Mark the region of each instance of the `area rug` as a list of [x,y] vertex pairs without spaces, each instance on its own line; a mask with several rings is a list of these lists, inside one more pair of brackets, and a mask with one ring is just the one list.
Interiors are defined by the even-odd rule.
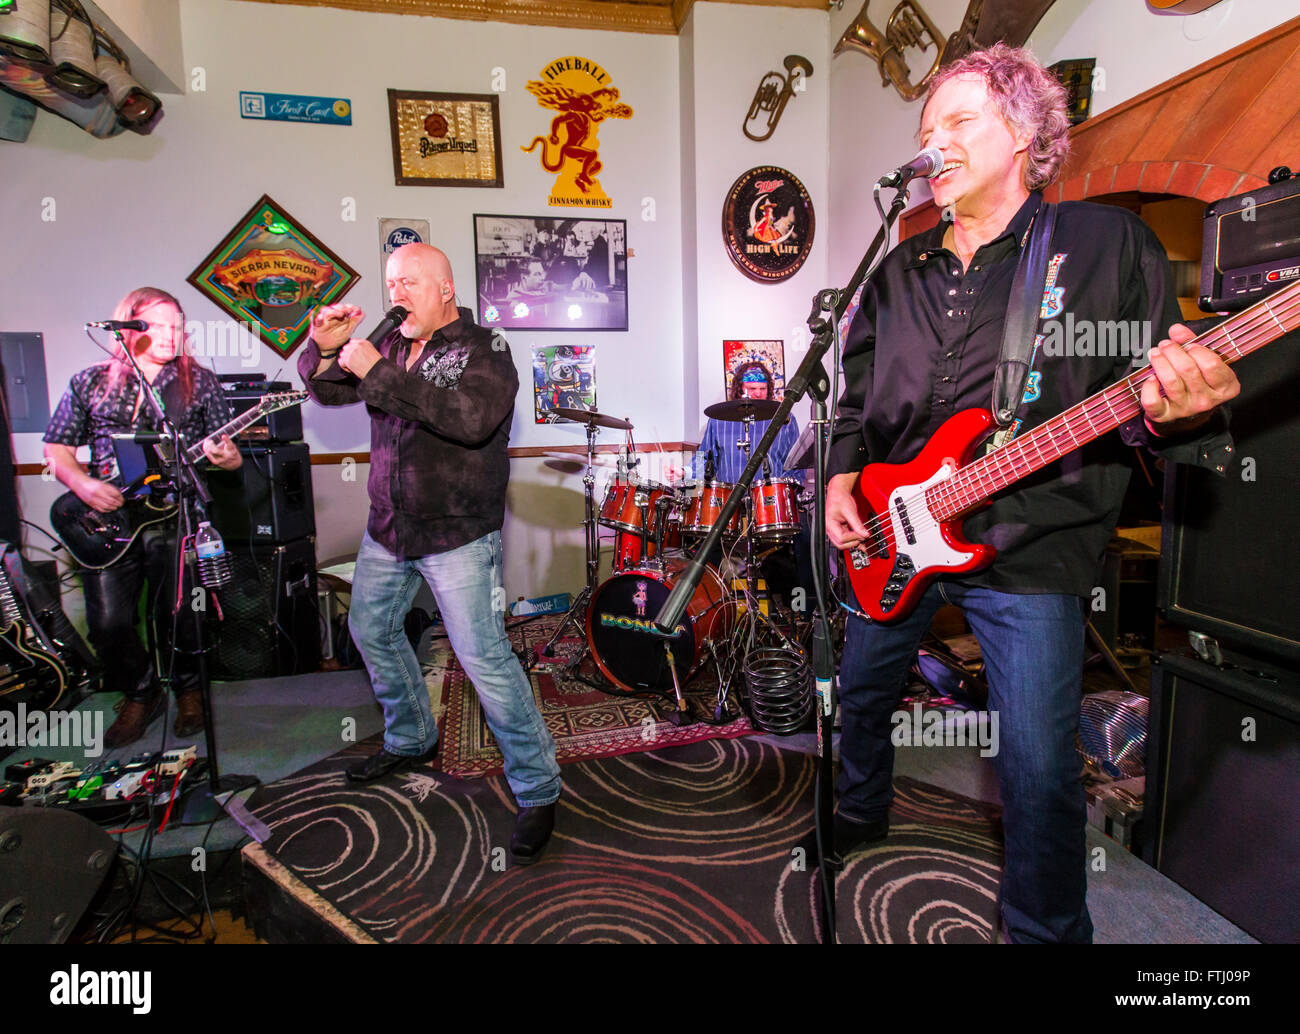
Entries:
[[[557,642],[554,661],[541,661],[529,675],[534,694],[557,749],[560,764],[586,758],[601,758],[712,739],[742,736],[755,731],[744,716],[720,726],[700,722],[679,727],[667,720],[672,707],[662,698],[612,695],[561,674],[566,662],[582,650],[583,641],[570,637]],[[450,775],[465,778],[501,773],[503,758],[485,721],[473,686],[456,660],[445,637],[434,637],[421,659],[435,717],[439,722],[442,737],[441,768]],[[530,657],[551,638],[561,619],[559,614],[507,623],[507,633],[516,649]],[[696,714],[710,714],[718,687],[709,667],[684,688]],[[589,656],[576,673],[593,682],[598,675]]]
[[[426,767],[363,786],[346,782],[342,768],[374,747],[362,743],[287,779],[257,789],[248,806],[272,831],[258,851],[280,868],[316,914],[340,916],[358,939],[413,943],[813,943],[819,941],[813,861],[797,846],[811,830],[815,758],[756,737],[709,741],[567,765],[554,838],[541,862],[526,868],[510,865],[508,845],[516,808],[502,776],[460,780]],[[1000,843],[996,809],[900,778],[890,837],[875,849],[852,860],[837,882],[838,937],[845,942],[989,941],[994,927]]]

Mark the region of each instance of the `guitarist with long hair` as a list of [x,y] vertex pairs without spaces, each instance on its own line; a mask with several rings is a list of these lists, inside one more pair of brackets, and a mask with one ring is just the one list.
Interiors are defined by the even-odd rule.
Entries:
[[[842,857],[887,836],[893,762],[892,717],[921,637],[944,602],[961,606],[981,646],[1000,737],[993,759],[1001,793],[1005,842],[1000,914],[1009,939],[1018,942],[1089,942],[1093,926],[1086,906],[1085,801],[1074,740],[1079,718],[1086,614],[1105,548],[1119,514],[1129,475],[1115,434],[1049,462],[964,522],[964,537],[984,548],[960,573],[939,573],[909,607],[895,608],[895,596],[913,584],[910,574],[948,555],[921,490],[888,492],[884,519],[865,520],[860,506],[868,463],[906,464],[915,460],[949,418],[965,410],[989,410],[1019,259],[1040,210],[1043,189],[1056,180],[1069,147],[1065,92],[1028,52],[999,45],[964,57],[935,76],[921,115],[920,144],[943,153],[943,171],[931,181],[935,202],[948,216],[931,230],[899,243],[866,285],[842,353],[845,384],[832,437],[826,519],[829,540],[859,571],[892,554],[894,572],[873,599],[857,599],[858,610],[877,608],[875,621],[850,616],[840,677],[843,729],[834,844]],[[1154,447],[1170,460],[1199,462],[1223,472],[1230,443],[1217,407],[1240,391],[1235,374],[1213,351],[1196,343],[1180,319],[1167,257],[1154,235],[1136,216],[1121,208],[1076,202],[1057,205],[1039,305],[1037,284],[1025,292],[1027,322],[1057,319],[1078,330],[1122,321],[1147,328],[1160,345],[1147,351],[1057,348],[1043,332],[1023,388],[1009,393],[1017,411],[1011,442],[1116,381],[1149,359],[1151,372],[1121,429],[1122,441]]]
[[[104,688],[124,693],[118,717],[105,734],[105,745],[111,749],[138,740],[165,704],[155,667],[135,627],[139,597],[147,582],[157,641],[170,643],[175,594],[175,521],[146,527],[119,560],[100,570],[82,570],[89,638],[105,670]],[[119,347],[118,354],[74,374],[44,434],[46,460],[54,475],[93,510],[106,514],[124,506],[123,484],[113,447],[112,434],[158,430],[158,422],[135,373]],[[145,331],[123,330],[124,345],[137,360],[149,386],[160,395],[169,418],[187,442],[196,442],[220,428],[231,418],[217,376],[185,353],[185,317],[177,299],[161,289],[146,287],[129,292],[116,307],[115,320],[143,320]],[[185,650],[191,622],[179,622],[181,636],[172,674],[177,706],[174,730],[181,737],[201,732],[203,720],[195,659]],[[228,436],[204,444],[204,452],[215,465],[230,471],[242,466],[242,455]],[[88,470],[76,459],[79,446],[91,448]]]

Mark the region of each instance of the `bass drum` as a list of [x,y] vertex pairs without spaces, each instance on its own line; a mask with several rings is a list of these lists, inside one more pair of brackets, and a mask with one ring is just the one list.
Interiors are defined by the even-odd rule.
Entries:
[[707,565],[673,636],[666,636],[655,630],[653,622],[688,563],[686,557],[666,554],[663,563],[615,574],[597,588],[588,607],[586,631],[591,653],[601,673],[626,692],[673,691],[673,676],[669,666],[666,645],[671,648],[678,679],[683,684],[694,667],[701,661],[707,643],[730,632],[736,622],[736,607],[716,569]]

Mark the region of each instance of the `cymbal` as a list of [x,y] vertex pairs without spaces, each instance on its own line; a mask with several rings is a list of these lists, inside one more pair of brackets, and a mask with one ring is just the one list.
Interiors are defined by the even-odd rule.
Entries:
[[[586,469],[586,454],[556,451],[549,451],[545,454],[547,466],[559,470],[561,465],[567,466],[571,464],[576,465],[573,470],[564,472],[577,472]],[[597,453],[593,458],[593,468],[600,468],[605,467],[612,468],[617,466],[618,457],[617,453]]]
[[727,421],[741,421],[751,417],[760,420],[771,419],[777,412],[780,404],[772,400],[749,399],[729,400],[711,405],[704,410],[705,415],[710,418]]
[[544,466],[564,474],[574,474],[584,471],[586,466],[584,460],[573,455],[550,453],[544,462]]
[[632,430],[634,425],[625,420],[591,411],[568,407],[555,407],[550,411],[563,418],[572,421],[615,429]]

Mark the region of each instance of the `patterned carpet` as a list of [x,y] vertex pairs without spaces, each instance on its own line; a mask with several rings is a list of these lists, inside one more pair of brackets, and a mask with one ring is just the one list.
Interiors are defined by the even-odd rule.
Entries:
[[[809,943],[818,941],[812,861],[794,849],[811,828],[815,758],[753,738],[708,741],[568,765],[554,840],[541,862],[525,869],[508,864],[514,805],[502,776],[462,780],[424,768],[362,787],[347,783],[341,769],[375,744],[359,744],[292,777],[256,790],[249,808],[273,830],[265,851],[310,888],[306,899],[318,913],[334,906],[374,940],[399,942]],[[838,933],[844,942],[990,941],[1001,855],[996,809],[900,779],[891,835],[880,846],[852,860],[837,882]]]
[[[744,717],[720,726],[698,723],[677,728],[667,720],[670,704],[662,698],[615,696],[558,673],[582,646],[582,641],[568,637],[557,644],[555,661],[542,661],[529,675],[542,715],[556,743],[560,764],[581,759],[606,757],[717,738],[748,735],[754,729]],[[484,720],[477,697],[445,638],[434,638],[431,653],[421,659],[435,717],[439,722],[442,738],[441,769],[449,774],[464,778],[501,773],[503,758]],[[548,641],[561,621],[560,614],[513,622],[506,627],[513,646],[531,655]],[[686,685],[686,693],[698,713],[710,714],[718,687],[710,667]],[[577,672],[590,680],[596,677],[595,665],[588,656]]]

